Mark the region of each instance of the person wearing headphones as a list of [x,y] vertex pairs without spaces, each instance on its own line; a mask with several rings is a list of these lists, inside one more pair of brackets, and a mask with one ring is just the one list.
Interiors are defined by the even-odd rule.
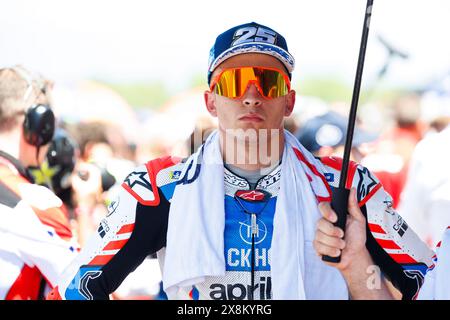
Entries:
[[49,87],[46,82],[39,83],[39,79],[34,79],[29,72],[20,66],[0,69],[0,221],[0,299],[43,299],[47,293],[55,284],[61,272],[76,254],[78,247],[74,241],[67,216],[63,213],[61,200],[47,188],[35,184],[26,168],[32,166],[38,167],[43,162],[55,130],[55,116],[49,105]]

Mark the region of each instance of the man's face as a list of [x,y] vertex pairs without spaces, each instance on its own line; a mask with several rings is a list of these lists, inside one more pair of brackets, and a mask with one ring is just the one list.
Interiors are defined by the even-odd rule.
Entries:
[[[209,113],[213,116],[218,118],[219,128],[222,132],[228,129],[253,129],[257,130],[264,129],[279,129],[282,133],[283,125],[283,118],[291,114],[295,103],[295,91],[291,90],[287,95],[269,100],[261,95],[254,84],[250,84],[242,97],[237,99],[228,98],[209,91],[205,92],[205,100]],[[212,75],[212,80],[225,69],[238,67],[251,66],[259,66],[273,68],[286,72],[282,63],[277,59],[269,55],[249,53],[235,56],[228,59],[218,66],[214,71]]]

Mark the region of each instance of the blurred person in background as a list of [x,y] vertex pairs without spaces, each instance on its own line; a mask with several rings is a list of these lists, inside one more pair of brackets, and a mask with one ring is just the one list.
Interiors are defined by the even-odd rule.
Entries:
[[[105,224],[105,219],[109,211],[113,210],[117,205],[116,197],[122,187],[118,181],[122,181],[128,173],[135,166],[134,159],[133,145],[125,140],[118,127],[104,122],[81,122],[68,127],[79,146],[79,152],[78,165],[81,175],[74,176],[72,184],[75,188],[79,187],[81,189],[73,195],[79,199],[77,203],[79,207],[87,209],[75,209],[76,215],[76,228],[80,244],[84,246],[87,240]],[[159,294],[161,275],[156,257],[149,255],[144,260],[142,264],[112,293],[111,298],[116,300],[131,299],[155,299]],[[90,186],[92,190],[97,190],[95,197],[87,192],[81,192]]]
[[[339,299],[358,298],[360,286],[365,286],[368,276],[355,279],[349,262],[359,256],[357,268],[379,265],[382,271],[399,289],[405,299],[411,299],[416,293],[434,253],[409,229],[396,230],[393,225],[403,221],[391,207],[391,199],[371,171],[355,163],[351,164],[349,183],[354,189],[349,199],[355,219],[350,219],[346,232],[354,236],[355,242],[343,243],[344,231],[329,225],[325,219],[333,214],[329,202],[339,179],[342,162],[339,158],[325,157],[320,161],[304,148],[288,130],[283,130],[284,118],[291,114],[295,103],[295,92],[289,85],[294,63],[284,38],[272,29],[252,22],[229,29],[217,37],[212,49],[208,71],[209,90],[204,93],[205,105],[211,116],[218,118],[219,125],[193,155],[183,160],[168,156],[149,161],[131,171],[122,184],[123,189],[109,209],[108,214],[80,254],[66,270],[57,287],[49,294],[49,299],[106,299],[149,254],[157,254],[161,267],[164,290],[170,298],[199,299]],[[318,221],[339,237],[337,250],[331,251],[325,231],[316,228]],[[252,147],[263,148],[270,144],[268,159],[257,158],[255,163],[251,163]],[[342,255],[342,261],[333,268],[319,258],[324,254],[334,256]],[[387,288],[382,281],[380,290],[371,290],[372,298],[383,298]],[[235,148],[242,150],[243,161],[236,158]],[[268,132],[268,136],[257,138],[248,135]]]
[[[342,157],[344,150],[347,131],[348,120],[338,112],[334,111],[329,111],[321,115],[312,118],[303,123],[295,133],[301,144],[317,157],[321,158],[332,157]],[[374,133],[366,131],[356,124],[350,156],[351,161],[358,163],[363,163],[367,156],[374,152],[376,143],[379,136]],[[389,176],[379,176],[379,172],[370,168],[372,173],[374,173],[381,182],[385,190],[390,194],[394,191]]]
[[[78,156],[76,155],[79,153],[77,145],[64,129],[60,128],[56,128],[55,133],[51,142],[45,158],[39,167],[29,166],[28,170],[32,175],[36,184],[45,186],[51,189],[63,202],[67,206],[67,210],[76,208],[75,207],[71,182],[71,177],[74,172]],[[72,216],[72,215],[69,211],[69,215]]]
[[382,138],[394,140],[397,148],[396,153],[402,156],[405,163],[407,163],[416,144],[423,138],[425,131],[425,124],[421,118],[421,108],[420,106],[421,98],[418,94],[410,93],[401,96],[394,101],[393,106],[393,113],[394,125],[391,129],[384,133]]
[[447,87],[442,88],[442,90],[430,90],[424,94],[421,102],[422,112],[425,118],[430,124],[430,129],[424,139],[418,143],[411,158],[410,166],[399,209],[402,214],[408,219],[409,223],[427,243],[430,247],[434,247],[439,240],[443,230],[450,224],[450,172],[447,168],[448,160],[450,156],[450,77],[443,80],[443,84],[447,83]]
[[[310,119],[301,125],[301,127],[294,133],[301,144],[317,157],[322,157],[335,156],[339,157],[343,155],[347,128],[347,119],[335,111],[329,111],[322,115]],[[378,138],[377,135],[367,132],[357,127],[355,129],[352,147],[351,160],[359,163],[364,157],[366,153],[363,145],[367,143],[373,142]]]
[[400,198],[405,184],[411,156],[416,145],[424,136],[426,124],[422,121],[420,113],[420,96],[413,93],[409,93],[399,97],[393,102],[392,107],[388,105],[388,117],[392,117],[392,124],[380,134],[380,136],[371,153],[367,154],[360,162],[375,172],[393,198],[393,204],[396,209],[400,202]]
[[0,299],[43,299],[50,288],[54,287],[62,271],[74,257],[78,246],[73,240],[68,218],[63,211],[61,200],[46,188],[33,184],[33,179],[26,168],[30,166],[38,167],[43,161],[54,133],[55,117],[49,103],[51,99],[51,83],[39,77],[33,77],[31,73],[19,65],[15,67],[0,69],[0,236]]
[[86,208],[83,210],[75,210],[78,229],[77,227],[80,244],[83,246],[88,238],[96,231],[101,220],[106,216],[109,203],[108,191],[117,183],[117,179],[108,169],[108,165],[115,157],[114,145],[111,141],[108,136],[109,127],[104,123],[100,122],[82,122],[66,126],[67,130],[79,148],[79,156],[77,162],[80,167],[72,182],[73,185],[82,187],[83,181],[91,181],[93,189],[99,188],[93,196],[83,195],[83,189],[78,190],[76,197],[85,198],[84,203],[80,205]]
[[192,154],[206,141],[208,137],[217,127],[211,119],[210,117],[199,117],[196,121],[194,129],[189,138],[186,142],[186,145],[188,152],[186,153],[188,156]]
[[101,182],[101,174],[99,168],[91,164],[80,162],[78,146],[65,130],[61,128],[57,128],[43,163],[39,166],[29,166],[28,170],[34,179],[35,183],[50,188],[63,202],[63,208],[71,223],[71,228],[79,244],[83,245],[86,237],[91,225],[89,217],[94,213],[102,193]]
[[109,159],[110,159],[114,156],[115,152],[113,145],[107,135],[107,124],[100,122],[79,122],[68,128],[71,135],[79,146],[80,154],[80,160],[87,163],[92,163],[98,166],[100,170],[103,170],[105,178],[104,182],[104,189],[107,189],[115,183],[115,178],[106,171],[106,165]]
[[87,163],[91,163],[98,167],[101,172],[102,180],[102,187],[103,193],[107,191],[119,181],[123,180],[130,169],[136,165],[135,160],[136,145],[133,142],[127,141],[120,128],[115,125],[106,122],[91,121],[87,122],[81,122],[67,128],[70,133],[79,146],[80,154],[80,161]]

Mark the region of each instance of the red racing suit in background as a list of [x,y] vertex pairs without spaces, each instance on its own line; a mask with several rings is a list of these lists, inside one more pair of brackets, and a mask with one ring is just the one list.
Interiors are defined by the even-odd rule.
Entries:
[[[116,290],[121,283],[148,255],[156,253],[162,264],[164,259],[170,204],[176,185],[183,182],[180,175],[186,163],[170,157],[165,157],[151,161],[137,168],[129,174],[122,185],[123,189],[115,201],[111,203],[107,217],[101,221],[99,228],[78,256],[65,271],[57,286],[47,298],[51,299],[108,299],[110,294]],[[433,264],[434,252],[423,243],[392,207],[392,198],[386,193],[378,179],[366,168],[351,162],[347,186],[356,188],[358,201],[363,213],[367,219],[367,247],[372,257],[383,273],[402,293],[404,299],[411,299],[415,297],[422,284],[426,272]],[[225,248],[226,272],[224,277],[212,277],[184,292],[181,298],[204,299],[249,299],[248,291],[250,278],[245,244],[240,242],[245,226],[232,202],[232,197],[238,189],[250,191],[250,186],[246,180],[225,169]],[[266,260],[266,249],[270,249],[270,235],[265,235],[256,251],[258,264],[255,277],[259,282],[254,292],[257,299],[272,299],[271,289],[270,260]],[[272,198],[267,207],[268,215],[264,221],[265,230],[269,233],[273,230],[273,217],[278,187],[276,185],[281,175],[280,168],[276,169],[258,181],[256,188],[272,194]],[[341,170],[342,159],[329,157],[320,159],[325,167],[325,176],[332,190],[337,187]],[[306,293],[306,298],[317,299],[326,299],[328,295],[325,282],[317,292]],[[314,270],[307,270],[307,277],[304,281],[326,282],[314,275]],[[229,235],[234,229],[235,235]]]
[[0,151],[0,299],[10,300],[14,299],[27,300],[44,299],[46,295],[45,291],[47,287],[53,288],[64,269],[76,255],[78,248],[77,244],[73,241],[68,219],[62,209],[62,202],[49,189],[31,183],[32,179],[27,173],[18,160],[5,153]]

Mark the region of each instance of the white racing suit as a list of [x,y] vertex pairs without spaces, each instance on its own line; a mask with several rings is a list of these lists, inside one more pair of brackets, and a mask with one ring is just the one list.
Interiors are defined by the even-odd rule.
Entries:
[[[71,265],[66,269],[56,289],[49,295],[48,299],[108,299],[110,293],[114,292],[125,278],[149,255],[156,254],[163,262],[171,200],[185,162],[169,157],[152,160],[137,168],[127,176],[122,185],[123,189],[109,207],[109,213],[100,223],[98,230]],[[279,181],[282,173],[280,166],[258,181],[255,189],[270,195],[270,199],[259,214],[257,221],[259,232],[255,239],[253,251],[249,239],[250,217],[236,201],[234,195],[245,190],[250,197],[254,191],[246,180],[225,169],[225,216],[224,249],[226,273],[224,277],[207,277],[205,281],[190,288],[182,298],[201,299],[272,299],[272,289],[270,263],[270,253],[275,205],[279,189]],[[402,292],[404,299],[411,299],[416,296],[426,272],[432,265],[434,252],[427,247],[408,226],[392,207],[392,199],[384,190],[378,180],[364,167],[351,163],[347,187],[356,187],[360,206],[367,219],[367,248],[384,275]],[[326,171],[325,176],[332,190],[338,185],[342,161],[336,158],[322,158]],[[318,288],[315,292],[306,292],[306,299],[332,299],[334,294]],[[309,268],[306,260],[306,282],[309,276],[314,279],[314,268]],[[249,286],[253,268],[254,281],[255,286]],[[326,284],[322,284],[319,288],[326,288]]]

